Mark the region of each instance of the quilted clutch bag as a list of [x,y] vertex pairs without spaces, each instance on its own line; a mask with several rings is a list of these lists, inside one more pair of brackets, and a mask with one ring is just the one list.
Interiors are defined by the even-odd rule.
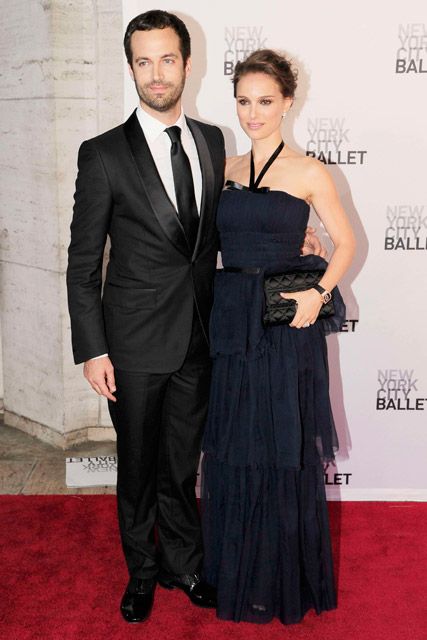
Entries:
[[[296,302],[291,299],[285,299],[280,296],[280,292],[287,293],[308,290],[318,283],[324,274],[324,270],[318,270],[316,271],[304,271],[289,273],[281,273],[267,276],[264,281],[265,305],[265,310],[263,321],[265,325],[288,324],[293,321],[296,311]],[[333,297],[331,300],[322,306],[319,313],[318,318],[325,318],[334,315],[334,310]]]

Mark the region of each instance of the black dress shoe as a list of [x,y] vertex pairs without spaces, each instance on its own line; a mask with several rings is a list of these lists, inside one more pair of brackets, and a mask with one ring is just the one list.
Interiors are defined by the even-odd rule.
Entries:
[[186,593],[190,599],[192,603],[198,606],[208,608],[214,608],[217,606],[216,589],[211,586],[200,578],[199,574],[195,573],[191,574],[182,574],[174,575],[161,572],[158,577],[159,585],[167,589],[173,589],[177,587]]
[[142,622],[148,619],[151,613],[153,603],[155,588],[155,580],[151,579],[147,579],[131,578],[122,599],[120,609],[124,620],[130,623],[135,623]]

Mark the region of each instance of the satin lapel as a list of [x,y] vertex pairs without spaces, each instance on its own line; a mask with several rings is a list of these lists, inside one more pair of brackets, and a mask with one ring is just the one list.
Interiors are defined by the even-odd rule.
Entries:
[[207,142],[203,134],[196,121],[186,118],[189,127],[193,136],[198,152],[202,176],[202,195],[200,213],[200,219],[198,233],[195,248],[193,254],[193,261],[198,253],[202,244],[207,222],[212,211],[214,192],[214,182],[215,178],[213,165]]
[[138,170],[142,185],[156,217],[162,229],[168,238],[178,250],[186,256],[190,256],[190,251],[183,228],[180,222],[175,209],[168,196],[162,182],[153,159],[145,137],[136,115],[135,111],[124,124],[124,131]]

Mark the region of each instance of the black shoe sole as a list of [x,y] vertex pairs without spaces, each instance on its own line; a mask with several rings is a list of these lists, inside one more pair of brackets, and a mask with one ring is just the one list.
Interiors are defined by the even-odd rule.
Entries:
[[164,580],[158,580],[158,585],[165,589],[170,590],[178,589],[182,591],[189,599],[195,606],[206,609],[210,608],[215,609],[217,605],[215,604],[204,604],[197,600],[192,598],[191,593],[182,586],[163,581]]
[[151,613],[145,617],[141,619],[128,619],[121,610],[120,612],[124,621],[129,624],[137,624],[145,622],[150,618]]
[[171,584],[162,580],[158,580],[158,585],[165,589],[169,590],[173,590],[179,587],[177,587],[173,584]]

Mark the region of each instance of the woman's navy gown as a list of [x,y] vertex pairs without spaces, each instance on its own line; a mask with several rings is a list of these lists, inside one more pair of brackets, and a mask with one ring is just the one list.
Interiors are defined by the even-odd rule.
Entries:
[[202,518],[204,535],[204,578],[218,589],[218,616],[223,619],[264,623],[277,616],[284,624],[297,623],[311,607],[318,612],[335,608],[336,600],[322,462],[333,460],[337,442],[329,398],[327,354],[325,332],[339,329],[344,317],[344,306],[338,290],[334,290],[336,315],[328,320],[319,320],[308,328],[298,329],[283,325],[266,328],[263,324],[263,277],[269,273],[326,268],[325,260],[315,256],[300,257],[300,252],[309,216],[309,207],[305,201],[285,192],[232,188],[223,191],[217,217],[224,267],[261,268],[258,273],[217,271],[211,321],[211,350],[213,369],[209,410],[203,445]]

